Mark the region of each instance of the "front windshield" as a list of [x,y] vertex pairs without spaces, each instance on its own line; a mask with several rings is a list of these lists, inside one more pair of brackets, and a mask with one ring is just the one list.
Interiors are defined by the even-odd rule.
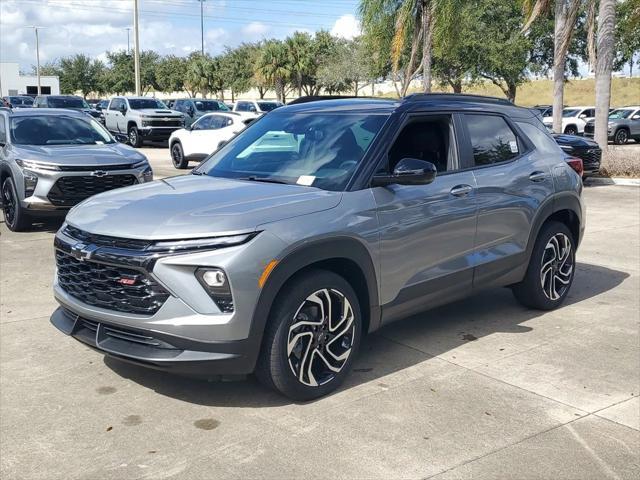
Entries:
[[608,119],[624,119],[629,118],[633,111],[634,110],[626,109],[619,109],[612,111],[609,115]]
[[370,144],[386,120],[388,115],[354,114],[290,114],[274,112],[255,122],[227,145],[213,155],[203,164],[195,170],[196,175],[203,173],[216,177],[305,185],[333,191],[343,190]]
[[129,104],[130,108],[134,110],[145,109],[167,109],[167,107],[160,101],[156,99],[151,98],[147,99],[129,99]]
[[85,145],[110,144],[115,142],[108,132],[97,122],[87,115],[86,119],[77,117],[53,115],[41,116],[17,116],[11,119],[10,132],[13,144],[22,145]]
[[50,97],[48,100],[48,106],[54,108],[68,108],[75,109],[73,108],[82,109],[86,109],[90,108],[84,99],[80,98],[72,97]]
[[563,112],[563,117],[575,117],[581,111],[578,109],[564,109]]
[[199,100],[194,102],[197,110],[202,112],[219,111],[229,111],[229,108],[221,102],[209,100]]
[[273,110],[283,105],[277,102],[257,102],[259,109],[263,112],[268,112]]

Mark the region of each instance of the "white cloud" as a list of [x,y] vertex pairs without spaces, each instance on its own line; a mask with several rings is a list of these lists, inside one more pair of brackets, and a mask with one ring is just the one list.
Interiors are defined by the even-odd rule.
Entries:
[[257,21],[254,21],[242,28],[241,33],[247,36],[251,39],[255,39],[263,37],[269,30],[269,26]]
[[353,14],[345,14],[340,17],[334,24],[333,28],[331,30],[331,34],[338,37],[348,39],[352,39],[360,34],[361,30],[360,23]]

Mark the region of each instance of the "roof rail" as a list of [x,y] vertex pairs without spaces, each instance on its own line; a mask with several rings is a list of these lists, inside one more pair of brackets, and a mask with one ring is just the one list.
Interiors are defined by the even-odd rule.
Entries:
[[396,100],[392,98],[378,97],[358,96],[340,95],[317,95],[313,96],[303,96],[293,100],[286,105],[291,105],[307,103],[317,101],[329,100],[350,99],[356,99],[379,100]]
[[432,99],[440,97],[454,100],[469,101],[476,101],[496,103],[506,105],[515,105],[507,99],[503,98],[479,95],[471,94],[445,93],[414,93],[404,97],[403,100],[409,102],[419,101]]

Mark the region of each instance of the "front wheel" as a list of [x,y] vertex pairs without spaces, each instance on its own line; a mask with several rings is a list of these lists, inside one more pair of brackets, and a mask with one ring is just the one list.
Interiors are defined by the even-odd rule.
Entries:
[[571,233],[565,224],[551,220],[543,226],[536,241],[525,276],[522,282],[513,286],[512,290],[517,300],[525,306],[532,308],[544,310],[551,310],[557,308],[565,299],[572,284],[575,272],[575,242]]
[[614,136],[614,143],[617,145],[623,145],[627,143],[629,138],[629,135],[626,129],[622,128],[617,131],[616,132]]
[[185,158],[183,149],[180,142],[176,141],[171,147],[171,154],[172,162],[175,168],[180,169],[186,169],[189,163],[187,159]]
[[16,232],[22,231],[31,225],[31,221],[25,209],[21,205],[17,194],[17,190],[14,184],[12,177],[7,177],[2,184],[2,206],[5,222],[9,230]]
[[353,289],[345,279],[332,272],[321,270],[313,270],[286,284],[276,302],[269,321],[257,367],[256,374],[263,384],[273,388],[293,400],[304,401],[320,397],[333,391],[342,383],[350,370],[360,342],[362,321],[359,303]]
[[128,134],[128,138],[130,145],[136,148],[138,148],[142,146],[142,140],[138,131],[137,127],[133,126],[129,128]]

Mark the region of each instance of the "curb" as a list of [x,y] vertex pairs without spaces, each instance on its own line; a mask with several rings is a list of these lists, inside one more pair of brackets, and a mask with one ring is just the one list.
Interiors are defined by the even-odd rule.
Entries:
[[614,177],[610,178],[600,177],[591,177],[585,180],[585,184],[588,185],[606,186],[606,185],[629,186],[640,186],[640,179],[634,178],[618,178]]

